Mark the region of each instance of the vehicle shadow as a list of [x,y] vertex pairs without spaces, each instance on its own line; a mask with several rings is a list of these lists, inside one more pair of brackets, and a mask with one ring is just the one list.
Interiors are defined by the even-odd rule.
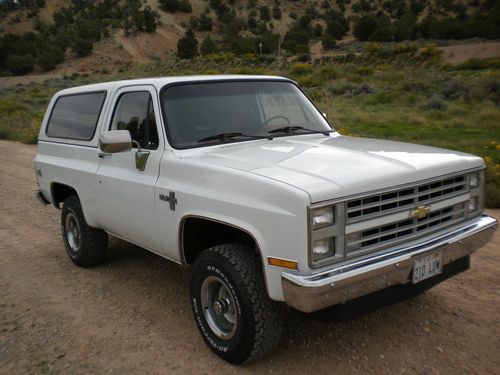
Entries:
[[[323,322],[339,322],[348,321],[360,317],[413,298],[424,292],[450,276],[446,274],[431,281],[425,281],[416,285],[398,285],[340,304],[312,313],[303,313],[291,308],[287,314],[291,320],[299,320]],[[191,274],[190,270],[169,261],[140,247],[117,238],[110,237],[110,245],[106,267],[123,269],[127,270],[132,269],[156,269],[156,275],[165,283],[164,288],[169,289],[169,283],[173,280],[180,281],[186,288],[185,292],[189,293],[189,279]]]
[[444,267],[442,273],[433,277],[415,284],[396,285],[380,291],[340,304],[309,314],[297,312],[298,315],[310,320],[323,321],[346,321],[370,313],[415,297],[457,274],[470,268],[470,259],[466,257],[454,261]]

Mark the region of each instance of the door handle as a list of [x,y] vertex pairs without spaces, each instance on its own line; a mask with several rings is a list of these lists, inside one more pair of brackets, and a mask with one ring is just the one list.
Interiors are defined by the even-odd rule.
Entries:
[[111,153],[99,152],[98,153],[98,157],[102,159],[106,157],[111,157],[112,155]]

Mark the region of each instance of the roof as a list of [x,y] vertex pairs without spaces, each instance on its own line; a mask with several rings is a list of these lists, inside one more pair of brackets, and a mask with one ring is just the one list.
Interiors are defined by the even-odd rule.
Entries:
[[158,90],[167,84],[176,83],[192,82],[211,81],[221,81],[256,80],[276,80],[291,81],[285,77],[275,76],[251,75],[193,75],[191,76],[176,76],[166,77],[146,78],[127,80],[114,81],[87,85],[79,86],[66,89],[59,91],[56,95],[64,95],[84,92],[97,91],[112,91],[122,87],[130,86],[147,85],[155,86]]

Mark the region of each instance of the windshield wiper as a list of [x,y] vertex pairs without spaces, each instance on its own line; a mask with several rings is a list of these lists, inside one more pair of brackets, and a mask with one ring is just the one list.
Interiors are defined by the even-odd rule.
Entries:
[[334,132],[334,130],[318,130],[310,129],[300,126],[284,126],[286,127],[282,127],[269,131],[268,134],[281,133],[289,133],[298,131],[302,131],[310,133],[315,133],[322,134],[326,136],[330,135],[328,134]]
[[200,143],[214,140],[225,141],[223,140],[239,137],[247,138],[252,139],[267,139],[271,140],[274,138],[271,136],[267,136],[247,135],[242,133],[236,132],[232,132],[228,133],[222,133],[206,137],[198,140],[197,142]]

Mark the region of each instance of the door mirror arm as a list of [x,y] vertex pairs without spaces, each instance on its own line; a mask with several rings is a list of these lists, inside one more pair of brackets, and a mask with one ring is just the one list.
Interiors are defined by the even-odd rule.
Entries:
[[147,161],[150,153],[150,151],[142,150],[139,143],[137,141],[133,140],[132,139],[132,143],[137,147],[137,151],[135,153],[135,160],[136,168],[140,171],[144,171],[146,166]]

